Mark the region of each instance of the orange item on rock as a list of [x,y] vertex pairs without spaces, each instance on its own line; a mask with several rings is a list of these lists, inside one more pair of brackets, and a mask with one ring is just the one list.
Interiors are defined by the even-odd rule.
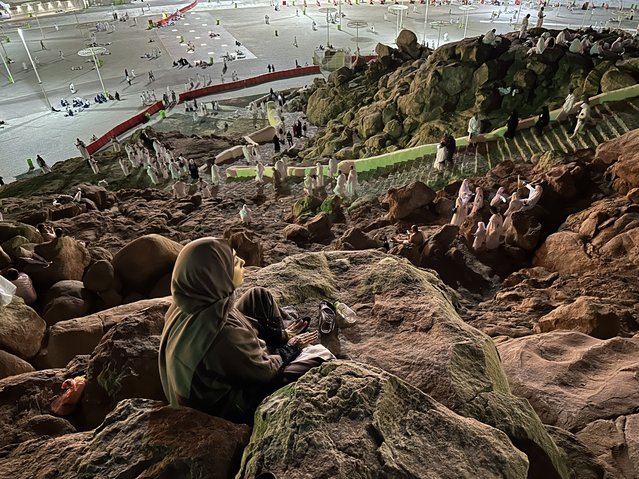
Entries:
[[86,379],[83,375],[75,378],[65,380],[61,386],[63,393],[54,399],[51,405],[51,409],[53,413],[59,416],[69,416],[74,410],[81,397],[86,385]]

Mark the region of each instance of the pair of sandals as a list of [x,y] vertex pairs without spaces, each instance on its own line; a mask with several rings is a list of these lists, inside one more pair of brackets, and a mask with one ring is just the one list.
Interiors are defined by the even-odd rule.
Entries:
[[[326,335],[331,334],[335,330],[337,313],[333,304],[330,301],[322,300],[319,306],[319,324],[318,328],[320,333]],[[282,308],[285,314],[287,320],[291,321],[291,323],[298,321],[297,314],[291,308]],[[299,320],[304,321],[304,327],[296,334],[302,334],[308,330],[310,323],[310,317],[304,317]]]

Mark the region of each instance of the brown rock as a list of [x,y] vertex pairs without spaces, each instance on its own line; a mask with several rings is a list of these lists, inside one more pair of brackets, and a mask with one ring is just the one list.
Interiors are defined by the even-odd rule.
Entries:
[[577,433],[578,438],[585,444],[604,465],[607,478],[632,478],[639,477],[639,414],[631,414],[609,419],[602,419],[594,421]]
[[131,290],[143,293],[148,292],[163,275],[171,272],[178,255],[182,248],[181,244],[156,234],[152,234],[137,238],[124,247],[115,255],[112,263],[116,274],[122,281],[127,292]]
[[229,232],[228,237],[225,231],[225,237],[227,237],[231,246],[236,252],[238,256],[244,259],[246,266],[263,266],[263,256],[262,245],[258,239],[252,239],[253,234],[248,230],[242,230],[244,231]]
[[91,291],[100,292],[112,289],[117,289],[118,285],[116,281],[114,269],[110,261],[104,260],[99,260],[88,267],[83,279],[84,286]]
[[57,368],[64,367],[74,356],[92,353],[104,334],[116,324],[126,318],[149,318],[158,324],[163,324],[165,314],[170,304],[170,298],[162,298],[158,299],[145,300],[119,306],[87,316],[60,322],[52,326],[49,330],[47,347],[37,359],[38,366],[42,368]]
[[290,224],[284,228],[283,233],[284,238],[289,241],[292,241],[299,245],[307,244],[310,239],[310,234],[307,228],[303,226],[296,224]]
[[332,223],[329,214],[324,212],[320,212],[308,221],[305,226],[309,233],[311,242],[321,242],[332,238],[333,234],[331,230]]
[[0,349],[0,379],[28,372],[34,371],[33,366],[29,363],[18,357]]
[[627,197],[631,202],[635,204],[639,204],[639,188],[633,188],[627,193]]
[[90,428],[96,427],[121,399],[140,398],[165,400],[158,369],[158,354],[163,322],[151,317],[126,318],[114,325],[102,338],[92,353],[87,370],[87,385],[82,398],[82,414],[84,425]]
[[37,289],[41,291],[62,280],[74,280],[81,281],[84,274],[84,270],[88,265],[90,261],[90,256],[87,248],[73,238],[68,236],[64,236],[55,239],[50,242],[37,245],[34,249],[34,251],[52,264],[48,267],[43,269],[37,266],[33,266],[25,267],[25,272],[29,273]]
[[529,213],[525,212],[516,212],[511,215],[511,219],[505,232],[506,242],[511,245],[516,246],[527,251],[532,251],[537,247],[541,233],[541,225],[537,219]]
[[563,273],[579,273],[588,271],[596,266],[596,262],[588,256],[584,250],[584,246],[578,234],[568,231],[560,231],[549,236],[536,253],[533,262],[533,266],[541,266],[548,270]]
[[142,399],[132,399],[121,402],[113,413],[109,416],[100,429],[26,442],[5,451],[3,457],[3,470],[12,471],[11,478],[24,479],[38,477],[56,477],[62,479],[70,479],[83,476],[100,477],[121,477],[176,478],[190,476],[193,471],[207,471],[198,473],[210,479],[225,479],[233,476],[238,469],[242,451],[249,439],[250,433],[248,426],[235,424],[188,408],[167,407],[161,402]]
[[43,318],[49,327],[58,322],[87,315],[94,307],[96,298],[94,293],[86,289],[81,281],[65,280],[54,284],[45,295],[43,301]]
[[540,333],[558,330],[570,330],[580,332],[601,339],[609,339],[615,337],[620,331],[620,317],[609,305],[601,303],[596,297],[581,296],[573,302],[559,307],[541,318],[535,326],[534,331]]
[[389,189],[383,203],[388,203],[389,207],[388,217],[395,221],[402,220],[407,221],[411,219],[424,216],[426,212],[426,207],[435,199],[436,193],[422,182],[418,181],[397,189]]
[[0,308],[0,349],[13,354],[23,359],[29,359],[36,355],[40,349],[46,326],[45,321],[18,296],[14,296],[10,304]]
[[634,413],[639,402],[639,337],[602,340],[577,332],[556,331],[548,333],[509,340],[498,344],[500,355],[510,384],[515,394],[528,399],[544,423],[557,426],[572,431],[578,431],[597,419],[606,419]]
[[348,228],[340,239],[339,238],[336,244],[336,249],[351,250],[356,250],[373,249],[381,247],[381,243],[371,238],[358,228]]

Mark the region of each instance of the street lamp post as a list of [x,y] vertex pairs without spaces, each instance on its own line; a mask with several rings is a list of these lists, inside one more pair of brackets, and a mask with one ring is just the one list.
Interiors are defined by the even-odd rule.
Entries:
[[325,13],[326,15],[327,37],[327,48],[331,47],[330,46],[330,29],[329,18],[329,14],[337,12],[337,9],[333,7],[323,7],[319,9],[320,14],[321,13]]
[[465,11],[465,15],[464,34],[464,38],[466,38],[467,34],[468,25],[469,17],[469,11],[477,9],[478,7],[471,5],[461,5],[458,9]]
[[40,30],[42,39],[46,38],[43,30],[39,21],[39,19],[36,12],[34,10],[33,14],[35,18],[37,23]]
[[426,34],[428,18],[428,12],[430,1],[431,0],[426,0],[425,8],[424,25],[424,30],[423,45],[426,46]]
[[348,21],[347,26],[350,28],[355,28],[356,30],[356,49],[359,54],[359,28],[364,28],[368,26],[368,24],[366,21],[358,20]]
[[99,81],[101,85],[103,92],[106,96],[107,92],[103,82],[99,68],[99,64],[95,53],[100,54],[106,52],[106,48],[102,47],[89,47],[79,51],[78,55],[82,57],[86,57],[91,56],[94,62]]
[[50,111],[52,110],[52,107],[45,90],[43,86],[42,81],[38,73],[35,63],[27,46],[22,29],[18,28],[17,30],[24,47],[26,51],[33,68],[40,87],[42,91],[47,105]]
[[2,61],[4,65],[8,75],[8,79],[10,82],[10,83],[14,84],[15,82],[10,71],[7,63],[4,56],[0,53],[0,58],[2,58]]

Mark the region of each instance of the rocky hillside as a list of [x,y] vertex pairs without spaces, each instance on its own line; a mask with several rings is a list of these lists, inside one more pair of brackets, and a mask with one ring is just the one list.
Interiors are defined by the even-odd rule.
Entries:
[[[303,197],[293,179],[277,192],[270,183],[226,182],[209,199],[197,194],[175,200],[165,191],[169,180],[152,189],[142,171],[122,179],[113,153],[100,155],[104,177],[88,176],[88,167],[77,159],[56,165],[50,174],[3,188],[4,221],[0,222],[0,270],[14,267],[29,274],[38,298],[16,297],[0,310],[0,478],[252,478],[268,470],[280,479],[438,478],[633,479],[639,476],[639,130],[635,129],[597,147],[534,154],[529,162],[505,160],[469,180],[471,189],[482,187],[484,198],[460,226],[450,224],[461,181],[453,182],[436,191],[422,182],[409,181],[397,188],[345,202],[330,194]],[[344,301],[358,314],[356,324],[344,324],[320,341],[339,356],[265,399],[256,412],[254,426],[233,423],[192,410],[167,407],[157,369],[159,341],[170,300],[170,276],[178,253],[188,241],[209,235],[226,237],[249,267],[244,287],[266,286],[281,303],[312,319],[311,328],[317,328],[318,306],[323,299]],[[497,249],[472,249],[477,223],[491,218],[489,203],[499,188],[527,197],[526,181],[542,186],[543,194],[535,207],[512,214]],[[358,79],[369,75],[369,87],[387,76],[403,82],[406,55],[430,55],[415,67],[414,75],[437,56],[453,54],[457,46],[424,53],[411,43],[400,52],[392,51],[351,79],[354,91],[374,97]],[[193,137],[167,132],[162,140],[202,165],[239,138]],[[62,230],[60,238],[44,237],[35,227],[40,221]],[[415,223],[423,233],[423,244],[411,244],[404,233]],[[237,213],[244,203],[251,209],[252,222],[243,225]],[[92,183],[109,175],[116,178],[105,189]],[[479,56],[485,47],[468,44],[467,50]],[[383,249],[383,237],[393,237],[391,249]],[[84,191],[81,201],[72,200],[78,186]],[[321,96],[318,88],[308,108]]]
[[[452,132],[457,136],[465,135],[469,118],[477,111],[481,114],[483,132],[504,125],[513,110],[517,110],[521,118],[538,115],[544,105],[554,108],[560,107],[570,88],[574,88],[577,96],[589,96],[637,84],[639,80],[639,51],[629,46],[623,55],[609,54],[602,58],[570,53],[567,46],[548,47],[541,55],[528,52],[539,35],[546,31],[555,36],[559,32],[532,28],[530,39],[523,43],[515,34],[504,35],[501,43],[495,47],[481,43],[481,38],[470,38],[444,45],[434,52],[418,45],[415,33],[403,30],[397,40],[398,50],[378,43],[378,59],[368,63],[356,62],[352,69],[343,68],[332,73],[326,82],[316,80],[309,95],[306,113],[310,121],[326,128],[317,138],[313,147],[300,153],[302,157],[310,159],[333,155],[340,159],[362,158],[403,148],[440,141],[443,134]],[[612,43],[620,32],[599,33],[593,30],[586,33],[594,39]],[[499,87],[517,90],[516,94],[500,94]]]

